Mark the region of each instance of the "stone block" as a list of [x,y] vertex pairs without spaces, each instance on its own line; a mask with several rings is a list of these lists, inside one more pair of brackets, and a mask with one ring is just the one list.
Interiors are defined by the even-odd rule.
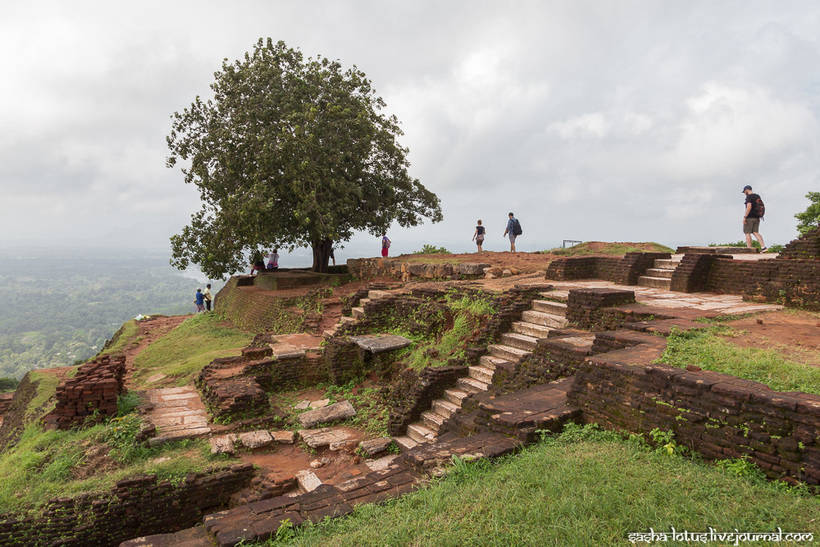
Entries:
[[258,431],[247,432],[239,434],[239,440],[242,444],[244,446],[249,449],[255,449],[270,445],[273,441],[271,434],[265,430],[256,430]]
[[457,274],[464,275],[471,275],[480,276],[485,273],[485,268],[491,267],[491,264],[481,263],[460,263],[455,266],[455,270]]
[[367,440],[359,442],[359,447],[364,454],[369,457],[372,457],[386,451],[393,442],[391,437],[383,437]]
[[234,434],[229,434],[213,437],[209,440],[212,454],[234,454],[235,450],[234,442],[236,437]]
[[358,346],[367,351],[374,353],[378,353],[400,349],[411,345],[412,341],[402,336],[385,334],[379,335],[371,335],[355,336],[351,338]]
[[304,470],[296,473],[296,476],[299,486],[307,492],[311,492],[323,484],[317,475],[310,470]]
[[349,401],[342,401],[331,405],[302,413],[299,417],[300,424],[307,429],[321,423],[329,423],[347,419],[356,415],[356,412],[352,405]]
[[324,428],[320,429],[308,429],[300,430],[299,434],[303,441],[311,448],[319,448],[330,445],[332,443],[337,443],[349,440],[351,436],[349,433],[341,429]]
[[295,441],[295,433],[291,431],[282,430],[284,431],[271,431],[270,433],[274,442],[282,444],[293,444]]
[[329,399],[319,399],[321,400],[317,400],[310,402],[309,406],[312,410],[313,409],[323,408],[329,405],[330,401]]

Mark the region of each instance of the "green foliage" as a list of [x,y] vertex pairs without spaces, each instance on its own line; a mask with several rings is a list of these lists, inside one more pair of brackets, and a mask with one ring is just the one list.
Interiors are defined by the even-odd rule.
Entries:
[[428,244],[424,244],[421,250],[416,251],[412,254],[453,254],[449,250],[444,247],[437,247],[434,245]]
[[126,391],[118,397],[117,405],[118,409],[117,416],[124,416],[136,410],[140,403],[140,398],[139,394],[133,391]]
[[641,243],[612,243],[592,242],[585,242],[568,248],[555,248],[542,251],[543,253],[552,254],[560,256],[580,256],[601,254],[606,255],[623,255],[629,252],[675,252],[670,248],[655,242]]
[[820,226],[820,192],[808,192],[805,197],[809,200],[810,203],[805,211],[795,214],[795,218],[798,220],[797,229],[800,235],[804,235]]
[[630,531],[682,529],[703,530],[710,526],[719,530],[770,530],[785,522],[794,530],[816,530],[815,517],[820,507],[819,499],[779,485],[730,474],[723,468],[654,450],[633,436],[628,437],[591,426],[568,425],[564,432],[494,462],[455,459],[447,476],[425,488],[381,505],[358,506],[350,516],[301,527],[286,538],[287,544],[302,545],[621,545]]
[[0,393],[10,391],[14,391],[19,383],[18,379],[10,378],[0,377]]
[[179,314],[193,311],[193,296],[199,282],[183,276],[169,267],[166,258],[134,258],[120,255],[109,258],[78,256],[51,258],[22,258],[0,254],[0,347],[0,375],[20,379],[28,370],[63,366],[83,362],[100,351],[104,343],[123,323],[139,314]]
[[416,226],[427,216],[435,222],[443,219],[438,198],[408,174],[407,150],[397,142],[402,133],[397,118],[381,113],[386,106],[362,71],[355,67],[344,69],[339,62],[320,57],[305,59],[301,51],[261,38],[252,51],[233,63],[226,59],[211,86],[214,98],[204,101],[197,97],[190,107],[175,115],[167,142],[169,149],[167,167],[174,167],[179,159],[191,164],[182,169],[186,183],[194,183],[198,188],[204,204],[181,233],[171,237],[173,264],[183,270],[193,262],[214,279],[245,268],[248,256],[260,248],[313,246],[315,270],[326,271],[331,244],[348,240],[357,229],[381,236],[394,221],[401,226]]
[[99,355],[108,355],[122,352],[126,347],[137,339],[139,330],[138,324],[135,319],[130,319],[132,320],[125,321],[118,331],[114,334],[108,347],[101,351]]
[[29,373],[29,380],[36,383],[36,389],[34,397],[28,403],[25,413],[24,422],[31,421],[54,406],[54,401],[46,408],[47,403],[53,398],[60,381],[58,377],[53,374],[34,371]]
[[713,326],[703,329],[691,330],[686,332],[674,331],[668,338],[668,345],[659,361],[671,365],[684,368],[691,365],[763,383],[778,391],[801,391],[809,393],[820,394],[820,368],[790,361],[774,350],[739,347],[720,337],[733,334],[733,330],[725,326]]
[[142,383],[153,374],[162,373],[175,378],[178,385],[186,385],[206,365],[216,358],[236,355],[240,349],[252,341],[253,335],[234,327],[217,313],[202,313],[187,319],[173,330],[144,348],[136,358],[134,376],[135,382]]

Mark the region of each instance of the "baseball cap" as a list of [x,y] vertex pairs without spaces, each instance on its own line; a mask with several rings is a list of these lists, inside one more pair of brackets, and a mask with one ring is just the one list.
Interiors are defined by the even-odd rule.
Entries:
[[752,190],[752,186],[748,185],[747,185],[743,188],[742,192],[745,192],[747,190]]

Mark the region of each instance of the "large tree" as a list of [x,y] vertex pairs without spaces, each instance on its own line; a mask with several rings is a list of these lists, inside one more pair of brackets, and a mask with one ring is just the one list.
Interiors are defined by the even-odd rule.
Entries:
[[286,47],[286,43],[260,39],[252,52],[232,63],[225,59],[211,86],[214,98],[204,101],[198,97],[189,107],[172,115],[173,124],[167,142],[170,151],[166,164],[172,168],[181,159],[186,182],[198,186],[203,207],[192,216],[190,224],[171,238],[173,266],[183,269],[193,262],[212,278],[220,278],[245,268],[252,253],[278,246],[289,248],[308,246],[313,248],[313,270],[326,272],[331,245],[348,240],[357,229],[379,236],[395,221],[401,226],[416,226],[426,217],[438,222],[443,218],[437,196],[408,174],[407,150],[397,142],[402,133],[396,116],[384,114],[385,104],[363,72],[354,66],[345,70],[339,62],[322,57],[305,59],[299,50]]

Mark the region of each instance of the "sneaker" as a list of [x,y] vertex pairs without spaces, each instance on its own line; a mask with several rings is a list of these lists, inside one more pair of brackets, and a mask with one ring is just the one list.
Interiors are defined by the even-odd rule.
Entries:
[[768,249],[768,247],[763,247],[762,249],[761,247],[760,253],[765,253]]

